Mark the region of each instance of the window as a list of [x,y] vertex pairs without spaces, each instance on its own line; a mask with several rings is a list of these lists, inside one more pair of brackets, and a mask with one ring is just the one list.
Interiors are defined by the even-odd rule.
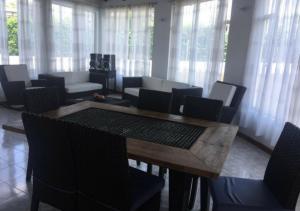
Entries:
[[17,0],[6,0],[5,10],[6,14],[7,27],[8,37],[8,46],[9,60],[9,64],[19,64],[19,58],[18,39],[18,25],[17,6]]
[[58,70],[71,71],[73,68],[73,31],[73,9],[70,7],[60,5],[56,4],[52,4],[52,16],[53,32],[52,30],[53,49],[54,61],[55,69]]
[[243,102],[241,120],[241,126],[246,128],[247,132],[255,132],[255,136],[259,136],[259,141],[269,146],[273,147],[286,121],[291,122],[299,126],[300,124],[300,102],[299,98],[300,86],[300,44],[300,5],[298,0],[287,0],[281,1],[269,0],[255,1],[254,17],[252,25],[251,39],[250,40],[246,67],[244,79],[244,84],[247,88],[246,96]]
[[51,70],[54,71],[87,71],[89,67],[89,60],[90,54],[95,52],[96,14],[95,9],[87,6],[73,4],[71,3],[56,2],[52,4],[52,29]]
[[203,87],[206,94],[214,81],[223,80],[227,48],[229,30],[231,14],[232,0],[213,0],[209,1],[182,1],[173,3],[172,16],[170,46],[169,56],[168,79],[184,82]]
[[102,39],[101,44],[101,49],[103,54],[116,54],[116,68],[119,75],[128,76],[151,76],[152,62],[153,36],[154,26],[154,9],[152,5],[145,5],[143,6],[121,7],[106,8],[102,13],[102,22],[101,26],[102,31],[101,36]]

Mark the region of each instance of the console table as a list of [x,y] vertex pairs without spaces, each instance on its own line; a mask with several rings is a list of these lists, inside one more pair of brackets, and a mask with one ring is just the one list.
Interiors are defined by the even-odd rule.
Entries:
[[90,69],[89,71],[94,74],[98,74],[98,75],[103,77],[104,79],[105,77],[105,84],[106,89],[105,91],[107,95],[109,88],[110,90],[110,79],[113,79],[114,80],[114,84],[113,91],[116,91],[116,70],[110,70],[94,69]]

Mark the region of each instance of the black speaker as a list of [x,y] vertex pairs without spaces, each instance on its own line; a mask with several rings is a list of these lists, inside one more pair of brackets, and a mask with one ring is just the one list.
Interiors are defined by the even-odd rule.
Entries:
[[103,56],[103,67],[106,69],[111,70],[115,70],[115,55],[109,55],[107,54]]

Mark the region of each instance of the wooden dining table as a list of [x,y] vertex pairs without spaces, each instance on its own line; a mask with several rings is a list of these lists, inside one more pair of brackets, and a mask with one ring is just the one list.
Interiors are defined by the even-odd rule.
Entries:
[[[169,169],[169,211],[183,211],[187,210],[192,178],[195,176],[200,176],[201,192],[201,211],[207,210],[208,205],[208,180],[217,178],[220,174],[238,130],[237,126],[187,117],[138,109],[133,107],[125,107],[88,101],[83,102],[64,107],[57,110],[44,113],[44,115],[52,118],[68,120],[69,116],[78,114],[89,109],[98,109],[102,112],[113,112],[125,115],[128,115],[140,118],[146,118],[154,120],[158,120],[161,124],[168,123],[172,123],[184,126],[191,127],[193,131],[199,129],[200,133],[190,145],[183,145],[177,146],[170,142],[156,142],[150,138],[145,139],[136,137],[131,135],[124,135],[127,139],[127,146],[128,158],[137,160]],[[16,132],[25,132],[21,125]],[[101,114],[92,116],[94,118],[101,118]],[[185,134],[185,136],[190,136],[190,134]],[[185,137],[180,137],[185,140]]]

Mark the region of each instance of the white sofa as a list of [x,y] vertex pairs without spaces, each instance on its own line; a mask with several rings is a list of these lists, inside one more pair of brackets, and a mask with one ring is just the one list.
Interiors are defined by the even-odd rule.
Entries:
[[64,104],[66,99],[75,98],[82,98],[82,97],[90,95],[94,93],[102,93],[104,88],[103,85],[103,81],[101,77],[100,79],[98,75],[95,76],[91,73],[87,71],[83,71],[79,72],[54,72],[47,74],[43,74],[39,75],[39,79],[47,79],[51,86],[55,86],[59,88],[61,103]]
[[188,84],[178,82],[167,80],[162,79],[153,77],[141,77],[141,86],[135,87],[124,87],[123,91],[125,95],[126,94],[138,97],[139,95],[139,91],[141,88],[145,89],[161,91],[168,92],[172,93],[172,88],[191,88],[192,86]]
[[159,91],[167,92],[171,93],[173,88],[182,89],[186,89],[191,88],[194,86],[187,84],[173,81],[152,77],[123,77],[123,99],[127,99],[131,101],[133,105],[137,104],[137,102],[139,95],[139,90],[142,89],[156,90]]
[[83,71],[81,72],[60,72],[50,73],[49,75],[53,76],[60,77],[64,78],[65,84],[65,90],[67,94],[71,94],[83,92],[87,92],[95,90],[102,90],[103,86],[102,84],[98,83],[90,82],[90,73],[88,72]]

